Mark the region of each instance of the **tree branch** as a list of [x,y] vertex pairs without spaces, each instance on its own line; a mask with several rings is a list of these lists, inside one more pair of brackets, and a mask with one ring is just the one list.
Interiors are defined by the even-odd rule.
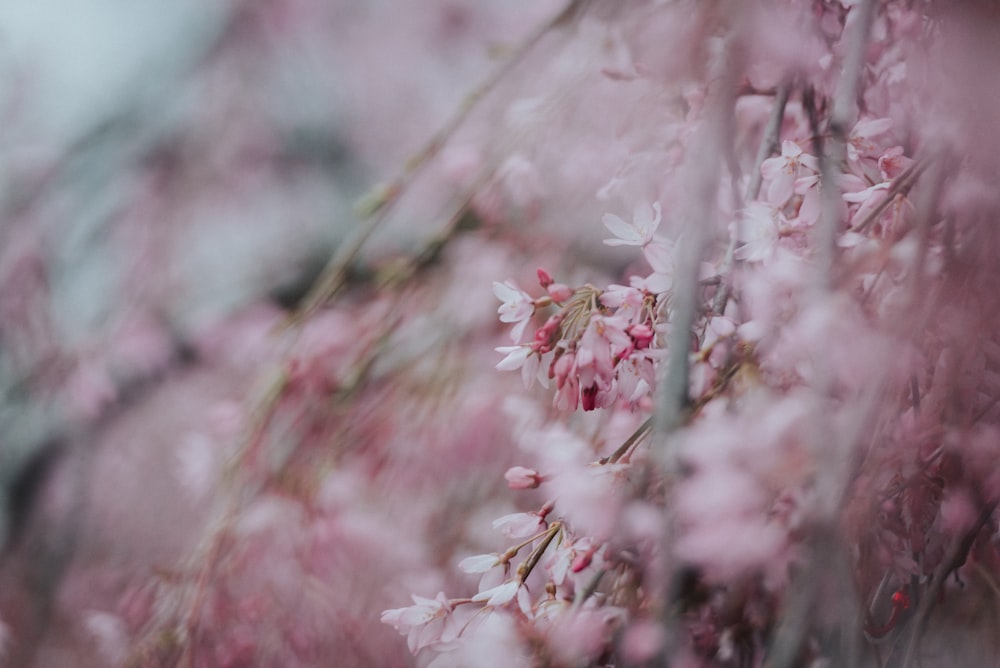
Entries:
[[540,27],[523,42],[497,71],[470,93],[455,113],[405,165],[401,173],[391,183],[379,187],[363,199],[359,213],[363,221],[351,240],[337,250],[326,265],[317,281],[289,320],[290,324],[300,323],[330,300],[343,286],[350,266],[373,233],[386,221],[395,205],[415,178],[464,123],[482,99],[500,83],[551,30],[570,23],[586,9],[591,0],[570,0],[560,13]]

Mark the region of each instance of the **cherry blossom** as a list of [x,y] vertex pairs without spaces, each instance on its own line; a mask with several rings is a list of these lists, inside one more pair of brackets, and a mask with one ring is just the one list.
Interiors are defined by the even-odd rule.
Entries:
[[[424,4],[302,1],[222,4],[193,39],[166,39],[179,50],[157,80],[156,105],[81,96],[53,117],[39,101],[50,66],[75,62],[30,55],[10,20],[12,56],[0,61],[11,87],[0,168],[9,184],[0,257],[0,387],[3,404],[0,643],[4,663],[29,666],[71,655],[79,665],[206,665],[369,666],[712,666],[933,665],[945,652],[954,666],[990,665],[994,655],[992,617],[1000,571],[997,504],[1000,499],[1000,330],[996,174],[1000,41],[989,4],[888,0],[601,3],[467,0]],[[116,80],[152,55],[87,69]],[[73,40],[39,40],[73,54]],[[59,128],[52,119],[91,110]]]
[[540,369],[540,357],[531,347],[524,345],[517,346],[503,346],[495,349],[506,355],[495,367],[499,370],[521,370],[523,382],[526,388],[533,384]]
[[440,592],[434,599],[411,595],[415,605],[407,607],[387,610],[381,614],[381,622],[391,625],[407,636],[407,643],[411,652],[415,654],[424,648],[452,642],[456,639],[461,631],[461,627],[457,619],[453,616],[454,605]]
[[501,606],[513,600],[517,594],[520,586],[519,582],[515,580],[511,580],[481,592],[472,597],[472,602],[485,602],[486,606],[494,607]]
[[804,171],[819,172],[819,165],[816,158],[803,152],[800,146],[792,141],[786,140],[782,142],[781,156],[765,160],[760,167],[761,174],[769,183],[767,191],[767,201],[775,207],[782,207],[793,194],[796,179],[805,176]]
[[633,286],[657,295],[668,291],[672,287],[674,268],[674,248],[666,242],[649,243],[643,250],[644,256],[654,272],[642,280],[633,277]]
[[496,519],[492,523],[493,528],[501,530],[508,538],[524,538],[535,535],[546,528],[544,518],[537,513],[531,512],[529,513],[514,513],[506,515]]
[[752,202],[747,208],[738,226],[738,239],[742,244],[736,249],[735,256],[739,259],[749,262],[762,262],[771,258],[779,237],[779,226],[780,214],[769,205],[759,202]]
[[863,119],[858,122],[851,131],[847,148],[849,160],[857,161],[863,158],[874,158],[879,156],[883,150],[881,146],[872,140],[881,136],[893,128],[894,123],[891,118],[877,118],[875,119]]
[[602,219],[605,226],[616,237],[603,241],[608,246],[645,246],[652,241],[661,221],[662,215],[661,207],[659,202],[653,202],[652,205],[642,204],[637,204],[634,211],[632,223],[627,223],[615,214],[605,214]]
[[519,342],[535,310],[534,300],[511,281],[507,281],[503,283],[494,282],[493,287],[494,294],[502,303],[498,310],[501,322],[508,323],[516,323],[511,332],[511,339],[515,342]]

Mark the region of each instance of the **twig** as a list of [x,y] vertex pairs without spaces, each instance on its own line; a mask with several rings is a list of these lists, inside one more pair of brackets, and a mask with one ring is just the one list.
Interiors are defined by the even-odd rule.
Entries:
[[351,240],[339,248],[326,265],[317,281],[289,320],[289,324],[299,324],[332,298],[344,285],[350,264],[355,260],[361,249],[377,228],[385,222],[397,202],[416,176],[430,161],[464,123],[477,104],[507,76],[539,42],[550,31],[573,20],[589,4],[590,0],[569,0],[567,6],[556,16],[537,29],[519,46],[502,66],[472,92],[455,113],[405,165],[403,170],[392,182],[379,188],[365,200],[365,211],[360,211],[363,221]]
[[623,444],[610,455],[600,460],[600,464],[615,463],[620,459],[637,443],[650,433],[653,422],[653,418],[647,418]]
[[[744,198],[743,205],[757,199],[764,178],[759,166],[777,149],[781,127],[791,88],[790,82],[783,82],[776,91],[774,104],[758,149],[750,179]],[[735,251],[739,240],[743,214],[739,213],[736,218],[736,229],[732,233],[720,271],[720,275],[728,275],[735,262]],[[713,302],[713,313],[720,315],[724,312],[729,295],[729,282],[721,281]]]
[[[698,274],[709,232],[715,221],[716,201],[720,175],[719,165],[726,143],[732,141],[733,113],[737,83],[737,51],[742,46],[739,32],[741,8],[739,3],[720,3],[719,8],[726,7],[731,20],[729,31],[711,69],[704,118],[692,142],[693,149],[689,155],[698,156],[690,168],[688,190],[691,194],[684,214],[685,230],[679,242],[680,252],[675,273],[675,284],[671,300],[670,332],[667,343],[667,360],[661,366],[657,389],[658,395],[652,427],[658,449],[655,453],[668,487],[679,474],[680,464],[677,448],[667,447],[670,435],[684,425],[690,413],[689,378],[689,360],[693,339],[693,329],[698,315],[701,291]],[[681,643],[677,613],[669,603],[672,594],[669,587],[663,590],[664,603],[660,616],[665,639],[658,661],[666,665]],[[668,511],[662,535],[662,548],[665,555],[671,552],[671,542],[675,533],[672,516]],[[673,583],[675,564],[671,558],[665,558],[663,583]]]
[[[810,540],[812,554],[794,589],[780,621],[765,664],[769,668],[790,668],[795,665],[809,628],[821,584],[831,566],[838,565],[834,557],[838,552],[834,516],[844,483],[847,463],[836,444],[825,442],[827,418],[825,412],[829,383],[829,370],[820,365],[816,387],[815,430],[813,448],[817,469],[823,472],[818,481],[819,518]],[[815,230],[817,261],[814,289],[816,300],[827,299],[832,289],[837,234],[842,224],[840,217],[840,192],[837,181],[846,153],[847,134],[856,114],[856,104],[875,5],[875,0],[863,0],[850,11],[856,12],[852,35],[847,35],[847,51],[841,78],[838,82],[829,122],[829,143],[822,142],[818,133],[816,114],[811,94],[805,101],[820,158],[822,207],[820,221]],[[843,609],[841,635],[846,644],[841,650],[838,665],[856,665],[858,631],[848,626],[845,601],[838,601]],[[851,443],[846,437],[841,443]]]
[[890,206],[897,195],[906,195],[926,168],[928,163],[924,161],[918,161],[912,165],[905,171],[894,179],[887,190],[885,199],[859,222],[852,226],[851,231],[862,233]]
[[562,527],[560,522],[553,522],[541,542],[529,555],[528,559],[519,566],[517,575],[519,583],[523,584],[527,578],[531,573],[551,543],[560,532]]
[[583,588],[577,591],[572,605],[575,610],[583,605],[590,596],[594,594],[601,580],[606,572],[605,570],[598,570],[588,581]]
[[932,606],[938,601],[947,577],[963,563],[979,533],[989,520],[997,506],[996,502],[987,505],[981,512],[972,528],[968,530],[964,536],[954,542],[946,556],[935,571],[928,585],[926,593],[922,597],[913,618],[910,634],[900,668],[906,668],[912,664],[923,634],[923,628],[927,621]]
[[775,95],[774,105],[759,146],[755,161],[755,168],[751,173],[751,177],[744,199],[748,202],[757,198],[763,181],[763,176],[759,166],[774,153],[779,147],[780,130],[784,119],[784,115],[791,89],[791,83],[786,81],[779,86]]
[[[707,103],[707,115],[693,144],[699,149],[691,154],[701,156],[691,170],[691,203],[685,217],[688,224],[679,243],[681,251],[675,274],[677,280],[672,296],[671,331],[668,343],[668,358],[659,378],[659,399],[654,420],[654,431],[662,437],[682,426],[689,406],[689,354],[692,342],[692,332],[697,315],[700,291],[699,270],[709,230],[713,223],[719,176],[718,164],[724,143],[731,138],[733,105],[736,87],[733,63],[734,36],[730,36],[720,57],[719,72],[714,78]],[[670,474],[676,467],[672,454],[664,453],[665,470]]]
[[820,156],[821,178],[821,219],[816,227],[817,269],[816,278],[818,291],[826,291],[831,285],[836,247],[836,236],[842,225],[840,210],[841,195],[837,179],[841,171],[841,165],[845,159],[848,133],[857,115],[857,102],[867,45],[875,10],[875,0],[863,0],[851,10],[857,12],[853,32],[848,38],[846,54],[842,74],[836,89],[828,125],[828,140]]

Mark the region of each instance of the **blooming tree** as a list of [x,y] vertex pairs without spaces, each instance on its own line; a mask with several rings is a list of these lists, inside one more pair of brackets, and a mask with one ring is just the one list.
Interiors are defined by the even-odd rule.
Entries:
[[[30,307],[49,290],[38,240],[26,234],[7,256],[4,343],[17,346],[38,400],[75,429],[90,430],[110,453],[145,452],[152,424],[168,439],[171,513],[157,524],[155,507],[126,508],[93,492],[75,552],[50,538],[72,530],[35,519],[11,533],[14,553],[59,555],[40,582],[3,597],[4,648],[17,665],[54,665],[52,646],[71,644],[94,665],[660,666],[983,665],[997,652],[993,633],[1000,609],[999,474],[993,463],[1000,452],[997,196],[990,184],[999,167],[993,133],[997,12],[990,3],[899,0],[633,1],[571,0],[500,54],[502,61],[398,176],[371,191],[357,206],[358,225],[333,243],[332,257],[288,301],[256,301],[199,319],[124,318],[107,343],[70,349]],[[160,157],[121,210],[121,233],[155,259],[157,243],[128,236],[172,186],[198,167]],[[259,3],[279,14],[241,14],[243,30],[310,30],[309,3]],[[487,15],[441,4],[427,34],[454,45]],[[144,407],[119,401],[124,381],[179,373],[183,359],[194,369]],[[51,476],[39,516],[66,518],[73,478],[67,465]],[[378,125],[361,112],[347,124],[358,155],[385,156]],[[238,146],[278,173],[289,157],[248,129]],[[159,546],[123,556],[110,535],[129,516],[141,518],[131,544]],[[249,194],[266,176],[246,166],[222,190]],[[75,484],[99,488],[101,467]],[[36,370],[45,359],[64,360],[49,375]],[[113,406],[127,417],[102,432]],[[65,629],[45,635],[50,618]]]

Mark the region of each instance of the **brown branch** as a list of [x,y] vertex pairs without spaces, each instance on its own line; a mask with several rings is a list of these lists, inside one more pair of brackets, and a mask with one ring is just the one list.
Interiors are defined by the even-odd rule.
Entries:
[[852,226],[851,231],[862,233],[890,206],[897,195],[907,195],[928,164],[923,161],[918,161],[893,180],[886,192],[886,196],[884,200],[859,222]]
[[653,423],[653,418],[647,418],[623,444],[610,455],[600,460],[600,464],[615,463],[618,461],[635,445],[650,433]]
[[923,635],[923,628],[927,621],[932,607],[939,599],[947,577],[964,563],[971,548],[980,532],[990,519],[997,506],[996,501],[983,508],[973,527],[952,544],[947,554],[933,574],[926,591],[921,598],[911,624],[910,634],[900,668],[906,668],[912,664]]

